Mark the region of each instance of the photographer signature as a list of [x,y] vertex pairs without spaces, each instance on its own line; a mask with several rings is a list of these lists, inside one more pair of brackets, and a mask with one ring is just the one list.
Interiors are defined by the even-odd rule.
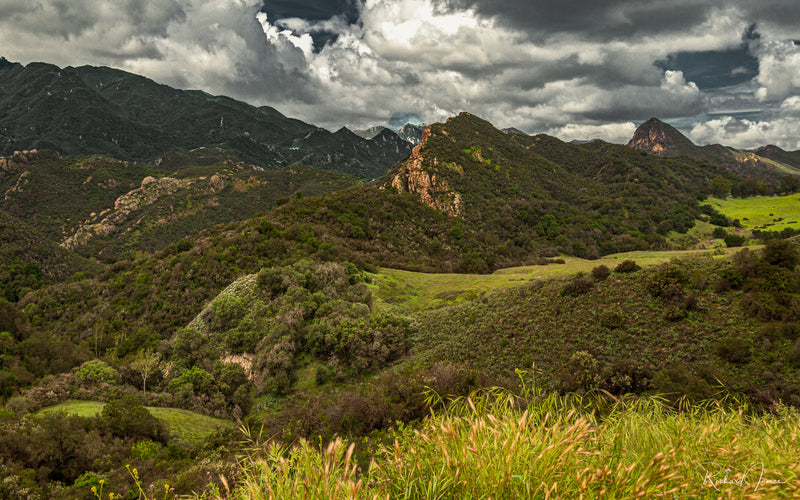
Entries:
[[741,487],[750,486],[754,486],[754,491],[758,490],[760,486],[771,484],[784,484],[786,483],[778,479],[764,479],[764,464],[760,462],[754,464],[747,468],[740,477],[736,474],[731,475],[731,468],[724,468],[719,464],[712,462],[705,462],[698,465],[703,477],[703,486],[710,486],[719,492],[719,486],[726,485],[737,485]]

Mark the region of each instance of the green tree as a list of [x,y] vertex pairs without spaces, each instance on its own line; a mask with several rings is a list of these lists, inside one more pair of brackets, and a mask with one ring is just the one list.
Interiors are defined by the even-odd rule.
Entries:
[[134,360],[131,364],[131,368],[135,370],[142,378],[143,386],[143,391],[146,395],[146,382],[149,377],[159,366],[160,357],[159,353],[155,352],[148,348],[139,350]]
[[112,399],[105,404],[100,417],[102,423],[115,435],[119,437],[147,438],[156,441],[165,442],[167,438],[167,432],[163,423],[153,416],[142,404],[139,398],[133,394],[127,394],[119,398]]
[[723,199],[727,198],[731,191],[732,186],[732,182],[720,176],[716,176],[711,182],[711,190],[714,195],[715,196]]

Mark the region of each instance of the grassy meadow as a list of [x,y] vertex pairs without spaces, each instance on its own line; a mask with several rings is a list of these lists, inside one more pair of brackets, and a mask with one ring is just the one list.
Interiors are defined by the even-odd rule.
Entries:
[[728,198],[724,200],[711,197],[706,201],[729,218],[740,220],[742,226],[750,230],[755,229],[774,231],[779,231],[787,228],[800,229],[800,193],[784,196],[759,196],[747,198]]
[[[153,416],[165,423],[171,435],[185,441],[196,443],[201,442],[212,433],[224,427],[231,427],[232,423],[228,420],[210,417],[186,410],[174,408],[145,407]],[[38,414],[45,414],[59,412],[84,417],[95,417],[102,412],[105,403],[94,401],[69,400],[59,404],[42,409]]]

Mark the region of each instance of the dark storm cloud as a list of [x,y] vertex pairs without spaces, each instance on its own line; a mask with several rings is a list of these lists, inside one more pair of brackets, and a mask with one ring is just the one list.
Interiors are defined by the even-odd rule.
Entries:
[[[277,21],[288,18],[298,18],[308,21],[322,21],[337,17],[343,18],[347,23],[354,24],[359,20],[359,0],[270,0],[264,2],[260,11],[266,13],[270,20]],[[327,30],[320,30],[314,33],[314,47],[316,51],[321,50],[325,45],[333,43],[338,39],[339,33]]]
[[641,34],[652,35],[662,33],[684,32],[705,22],[714,9],[735,8],[754,23],[767,22],[782,26],[795,27],[800,23],[800,11],[795,0],[765,0],[757,2],[749,0],[681,0],[669,1],[615,0],[504,0],[439,0],[443,8],[456,9],[473,8],[480,14],[500,19],[503,24],[524,30],[534,39],[541,39],[555,33],[572,33],[602,41],[622,39]]
[[758,60],[750,54],[748,47],[744,46],[733,50],[721,51],[682,52],[670,55],[665,59],[655,63],[661,69],[682,70],[687,79],[696,83],[701,90],[716,89],[744,83],[749,81],[758,74]]
[[539,40],[555,33],[574,33],[597,40],[609,40],[629,37],[641,33],[673,32],[684,30],[703,21],[715,3],[702,0],[680,0],[672,2],[647,2],[639,0],[545,0],[541,1],[513,0],[499,2],[492,0],[442,0],[442,5],[452,9],[474,8],[480,14],[500,19],[503,24],[525,30],[533,40]]
[[278,19],[294,17],[312,21],[326,20],[336,16],[343,16],[352,23],[357,22],[359,15],[358,0],[269,0],[264,2],[261,11],[267,13],[270,19]]

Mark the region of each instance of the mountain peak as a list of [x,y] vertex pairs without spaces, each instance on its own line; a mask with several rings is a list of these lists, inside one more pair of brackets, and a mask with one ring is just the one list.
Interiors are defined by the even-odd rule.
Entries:
[[675,128],[665,123],[657,118],[651,118],[640,126],[635,132],[632,139],[628,143],[628,147],[664,156],[670,156],[682,154],[688,154],[697,148],[691,141]]
[[22,65],[18,63],[9,61],[4,57],[0,56],[0,73],[10,72],[18,68],[22,68]]

